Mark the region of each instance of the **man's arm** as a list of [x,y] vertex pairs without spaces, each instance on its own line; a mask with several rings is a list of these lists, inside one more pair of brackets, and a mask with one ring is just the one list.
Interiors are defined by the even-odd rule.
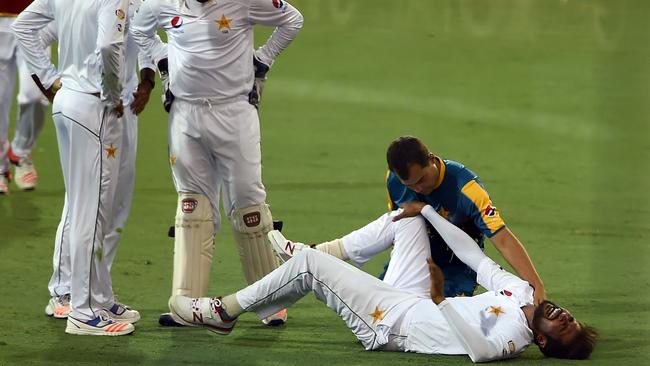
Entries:
[[[151,0],[143,2],[138,11],[133,17],[130,26],[130,35],[138,46],[140,50],[139,56],[139,60],[149,60],[156,65],[162,60],[167,58],[167,47],[156,34],[159,27],[158,18],[157,2]],[[157,3],[152,6],[152,2]]]
[[534,289],[534,300],[535,304],[541,303],[546,297],[546,293],[544,285],[531,260],[525,248],[521,243],[507,227],[501,230],[490,239],[496,248],[522,279],[526,280]]
[[298,10],[285,1],[281,0],[274,1],[268,0],[251,0],[249,12],[249,20],[254,24],[259,24],[269,26],[276,26],[275,30],[265,44],[255,51],[255,57],[264,64],[270,67],[276,58],[295,38],[302,27],[303,23],[303,16]]
[[97,46],[99,50],[103,68],[102,77],[102,96],[113,108],[120,118],[123,111],[121,96],[123,85],[123,68],[126,38],[124,32],[126,29],[126,17],[128,13],[128,0],[105,0],[101,2],[98,14],[98,23]]
[[46,53],[39,35],[39,31],[48,25],[54,19],[54,15],[50,7],[49,0],[36,0],[25,9],[16,19],[12,25],[11,28],[17,40],[22,54],[33,77],[44,93],[51,92],[51,94],[48,98],[52,97],[54,93],[51,88],[59,78],[56,68],[52,63],[48,54]]
[[430,257],[427,259],[431,280],[431,299],[438,307],[454,333],[461,342],[465,351],[473,362],[485,362],[501,358],[503,358],[503,354],[495,343],[491,342],[482,332],[479,327],[469,324],[462,316],[444,296],[444,276],[440,268],[435,264]]

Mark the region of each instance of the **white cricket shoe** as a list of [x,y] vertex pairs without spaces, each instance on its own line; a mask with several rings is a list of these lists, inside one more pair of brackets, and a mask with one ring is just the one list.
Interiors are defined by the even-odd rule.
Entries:
[[288,314],[288,310],[285,308],[274,314],[266,318],[262,319],[263,324],[269,326],[278,326],[283,325],[287,322]]
[[20,160],[20,162],[15,168],[15,182],[19,189],[26,191],[34,190],[38,182],[38,175],[32,162],[30,158],[24,158]]
[[215,333],[222,335],[226,335],[230,334],[236,323],[237,319],[225,320],[222,316],[225,312],[222,306],[221,298],[191,298],[179,295],[173,295],[169,301],[169,306],[173,319],[180,323],[195,326],[202,326]]
[[286,262],[303,249],[310,248],[310,246],[302,243],[297,242],[293,242],[285,238],[280,231],[276,230],[272,230],[267,234],[268,238],[272,245],[273,250],[282,262]]
[[11,179],[11,176],[9,172],[5,172],[7,173],[0,173],[0,195],[8,195],[9,193],[9,187],[8,185]]
[[45,309],[45,314],[52,317],[59,319],[63,319],[67,318],[71,310],[70,307],[70,294],[66,294],[64,295],[51,297]]
[[8,155],[9,159],[12,164],[15,165],[15,182],[19,189],[25,191],[29,191],[35,189],[38,182],[38,175],[36,171],[31,158],[31,154],[26,157],[19,157],[13,153],[14,152],[9,148]]
[[124,322],[117,322],[109,317],[107,313],[104,312],[92,320],[86,321],[80,320],[68,315],[67,325],[65,331],[68,334],[82,335],[105,336],[118,336],[130,334],[136,329],[132,324]]
[[138,311],[132,309],[125,305],[116,302],[110,309],[106,309],[110,317],[114,320],[118,322],[131,323],[136,323],[141,317]]

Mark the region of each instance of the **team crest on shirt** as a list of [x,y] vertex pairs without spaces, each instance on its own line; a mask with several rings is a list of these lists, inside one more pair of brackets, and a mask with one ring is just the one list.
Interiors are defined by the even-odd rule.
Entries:
[[494,314],[498,317],[500,314],[504,314],[505,312],[501,306],[491,306],[486,309],[488,313]]
[[126,16],[125,12],[121,9],[117,9],[115,12],[116,15],[119,20],[124,20]]
[[221,18],[217,21],[216,22],[217,25],[219,30],[223,33],[228,33],[231,28],[231,25],[232,19],[225,16],[225,14],[222,14]]
[[183,19],[179,16],[176,16],[172,18],[170,23],[173,28],[177,28],[181,27],[183,23]]
[[484,211],[484,215],[488,217],[492,217],[496,216],[497,209],[493,206],[490,204],[488,204]]
[[503,289],[505,290],[500,291],[499,293],[502,295],[508,296],[508,297],[512,296],[512,293],[510,291]]

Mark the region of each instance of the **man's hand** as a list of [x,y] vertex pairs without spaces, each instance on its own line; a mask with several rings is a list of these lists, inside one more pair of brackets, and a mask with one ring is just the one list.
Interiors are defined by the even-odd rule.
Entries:
[[430,256],[427,261],[431,279],[431,285],[430,294],[431,298],[436,305],[440,304],[441,302],[445,300],[444,291],[444,276],[441,270],[433,261]]
[[400,205],[403,211],[399,214],[395,216],[392,220],[394,222],[404,218],[416,216],[420,214],[423,207],[426,206],[426,203],[417,201],[410,201]]
[[135,93],[133,94],[134,100],[131,104],[131,110],[135,115],[139,115],[144,109],[149,100],[152,91],[155,86],[155,70],[148,68],[143,68],[140,72],[140,83],[139,83]]
[[134,99],[131,105],[131,110],[135,115],[139,115],[144,109],[149,100],[153,87],[152,83],[148,80],[142,80],[138,85],[137,89],[135,93],[133,93]]
[[170,89],[170,82],[168,70],[168,60],[169,59],[165,58],[160,60],[157,65],[160,75],[163,90],[162,99],[163,106],[166,112],[169,113],[171,109],[172,104],[175,98],[173,94]]
[[253,105],[258,109],[260,104],[264,87],[265,82],[267,78],[266,74],[269,72],[270,67],[262,62],[256,57],[253,57],[254,71],[255,77],[253,87],[249,94],[249,103]]
[[546,299],[546,293],[544,285],[540,283],[540,284],[533,285],[534,287],[534,305],[538,305]]
[[124,107],[121,99],[119,102],[113,105],[113,112],[118,116],[116,117],[120,118],[123,116],[124,112]]
[[62,86],[61,80],[59,79],[55,80],[53,84],[47,89],[45,89],[39,78],[34,74],[30,75],[37,86],[46,97],[49,101],[51,104],[57,91],[60,90]]

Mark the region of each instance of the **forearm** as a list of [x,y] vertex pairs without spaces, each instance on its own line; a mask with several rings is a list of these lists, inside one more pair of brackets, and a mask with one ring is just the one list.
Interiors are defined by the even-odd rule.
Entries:
[[97,43],[103,68],[102,77],[102,92],[103,96],[109,103],[114,104],[119,103],[121,96],[123,79],[122,75],[123,71],[125,44],[125,39],[123,29],[125,29],[125,19],[128,12],[128,2],[125,0],[114,0],[100,8],[98,16],[98,36]]
[[519,240],[512,234],[509,229],[505,228],[491,239],[497,249],[506,260],[510,264],[520,277],[537,289],[544,286],[542,281],[533,264],[526,250]]
[[270,15],[262,13],[254,17],[253,21],[260,24],[272,26],[276,26],[276,28],[265,44],[255,51],[255,56],[264,64],[271,66],[277,57],[296,37],[303,25],[303,16],[299,11],[288,3],[284,3],[285,8],[281,11],[272,12]]
[[488,339],[482,332],[479,327],[469,324],[447,299],[438,305],[438,307],[449,325],[452,331],[462,343],[464,349],[473,362],[485,362],[499,358],[501,353]]
[[486,257],[480,248],[473,239],[462,230],[441,216],[430,206],[427,205],[422,208],[421,213],[435,228],[449,247],[453,251],[455,255],[476,272],[481,261]]
[[15,36],[18,41],[19,47],[30,72],[38,77],[38,78],[46,90],[59,78],[57,70],[50,60],[50,56],[46,53],[39,35],[39,30],[47,26],[52,20],[51,15],[40,11],[38,4],[34,3],[18,16],[12,25],[11,28]]

